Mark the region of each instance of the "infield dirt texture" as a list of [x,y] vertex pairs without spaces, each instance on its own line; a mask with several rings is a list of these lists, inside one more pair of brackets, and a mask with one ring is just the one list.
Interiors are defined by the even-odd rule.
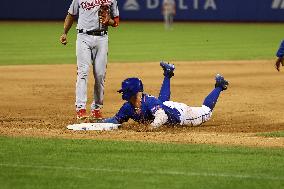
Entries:
[[[76,74],[75,41],[74,26],[69,36],[69,46],[61,46],[58,41],[63,23],[0,22],[0,30],[3,36],[0,42],[0,166],[0,188],[158,188],[280,188],[284,186],[284,140],[283,136],[284,124],[284,92],[283,72],[277,73],[273,66],[276,51],[283,36],[283,26],[278,24],[212,24],[204,23],[190,24],[182,23],[176,24],[173,31],[165,32],[161,23],[123,23],[116,31],[111,29],[109,56],[110,60],[107,71],[104,113],[105,117],[113,116],[124,102],[116,91],[120,88],[121,81],[127,77],[135,76],[142,79],[147,93],[154,95],[158,95],[163,77],[159,63],[162,59],[170,61],[176,65],[175,75],[172,80],[172,100],[194,106],[200,106],[214,86],[214,76],[218,73],[223,74],[230,83],[229,89],[221,94],[210,121],[199,127],[169,127],[165,126],[154,132],[150,132],[146,125],[139,125],[133,122],[125,123],[120,130],[109,132],[75,132],[66,130],[67,125],[76,122],[74,108]],[[93,78],[90,72],[88,87],[88,105],[91,105]]]
[[[199,127],[178,127],[174,128],[165,126],[156,132],[147,132],[147,126],[138,125],[132,122],[123,125],[121,131],[107,132],[74,132],[65,130],[67,125],[76,122],[74,114],[74,89],[76,69],[76,65],[6,66],[0,67],[1,74],[0,79],[7,82],[1,83],[1,88],[6,89],[1,92],[2,102],[0,111],[2,115],[0,132],[5,135],[13,135],[59,137],[94,138],[136,140],[194,143],[242,144],[256,146],[284,146],[284,138],[275,138],[257,137],[251,133],[277,131],[283,129],[284,121],[282,109],[284,105],[282,98],[284,98],[283,90],[284,86],[281,74],[276,73],[270,61],[212,61],[210,62],[176,62],[176,71],[172,81],[172,101],[183,102],[192,106],[199,106],[214,87],[214,74],[223,73],[225,77],[229,79],[231,84],[229,89],[222,93],[213,115],[212,120]],[[106,84],[104,115],[108,117],[113,116],[123,103],[120,96],[116,91],[120,88],[121,82],[126,76],[136,76],[143,80],[146,92],[153,95],[158,95],[163,77],[159,62],[153,63],[109,63]],[[88,96],[91,97],[93,82],[90,78]]]

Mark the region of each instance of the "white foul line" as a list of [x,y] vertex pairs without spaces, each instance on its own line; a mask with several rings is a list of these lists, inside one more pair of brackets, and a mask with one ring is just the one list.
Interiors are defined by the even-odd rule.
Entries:
[[194,172],[173,171],[166,171],[168,170],[160,171],[152,171],[124,169],[120,169],[94,168],[70,167],[56,166],[36,165],[31,165],[11,164],[6,164],[0,163],[0,167],[5,167],[22,168],[43,169],[49,169],[70,170],[88,171],[95,172],[110,172],[138,174],[149,174],[170,175],[192,176],[215,177],[227,177],[241,179],[255,179],[276,180],[284,180],[284,177],[276,177],[264,175],[253,175],[237,174],[217,173]]

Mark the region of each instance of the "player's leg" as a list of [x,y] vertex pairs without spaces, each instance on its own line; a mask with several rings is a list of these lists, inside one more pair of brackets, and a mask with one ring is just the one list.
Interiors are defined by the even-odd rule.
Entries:
[[164,26],[166,30],[167,28],[167,15],[166,14],[162,15],[164,16]]
[[165,76],[161,87],[159,97],[158,99],[163,102],[171,100],[170,99],[170,94],[171,96],[170,87],[170,78]]
[[211,116],[212,116],[212,112],[216,104],[220,94],[222,91],[227,89],[229,83],[224,78],[224,77],[218,74],[216,77],[216,81],[215,88],[205,99],[203,105],[200,107],[189,107],[185,108],[182,112],[181,119],[181,123],[182,125],[186,125],[197,126],[210,120]]
[[169,17],[169,28],[171,28],[172,30],[173,24],[173,19],[174,15],[172,14],[170,14]]
[[163,62],[161,62],[160,65],[163,68],[164,72],[164,78],[160,91],[159,97],[158,99],[163,102],[171,100],[170,99],[170,93],[171,95],[170,86],[170,80],[173,75],[174,77],[174,72],[175,66],[172,64],[167,63]]
[[88,47],[87,38],[89,36],[86,36],[79,34],[77,38],[76,45],[77,66],[77,71],[76,92],[76,102],[75,102],[77,114],[77,118],[79,119],[83,119],[87,117],[86,111],[87,93],[87,87],[89,68],[92,61],[91,58],[91,51],[89,45]]
[[213,110],[218,100],[219,96],[222,91],[222,88],[220,87],[216,87],[218,88],[213,89],[211,93],[206,97],[203,103],[203,105],[207,106],[208,107],[212,110]]
[[224,90],[226,90],[229,83],[224,78],[224,77],[218,74],[217,74],[215,79],[216,79],[215,89],[213,89],[211,93],[206,97],[203,103],[203,105],[204,105],[208,107],[212,110],[213,110],[218,100],[220,93]]
[[165,29],[169,29],[170,25],[170,20],[168,12],[167,14],[166,12],[164,16],[165,24]]
[[92,116],[97,119],[103,118],[102,117],[100,110],[103,106],[104,94],[104,86],[106,71],[107,64],[108,48],[108,35],[104,35],[106,36],[98,37],[96,46],[96,50],[94,53],[94,62],[93,71],[95,80],[94,89],[94,99],[92,105],[91,104]]

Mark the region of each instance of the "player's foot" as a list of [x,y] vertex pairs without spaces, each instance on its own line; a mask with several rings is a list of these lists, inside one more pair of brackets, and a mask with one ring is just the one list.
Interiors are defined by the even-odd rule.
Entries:
[[91,112],[90,119],[93,120],[99,120],[103,119],[102,113],[100,109],[93,109],[95,110],[91,110]]
[[161,61],[160,64],[161,68],[162,67],[164,71],[164,76],[171,78],[173,75],[174,77],[174,72],[175,68],[174,64],[172,64],[165,62]]
[[216,81],[215,88],[220,87],[223,89],[221,90],[226,90],[229,84],[230,83],[226,80],[225,80],[223,76],[219,74],[217,74],[215,78]]
[[84,119],[88,118],[88,116],[86,110],[87,109],[81,109],[76,112],[77,118],[77,120],[86,120]]

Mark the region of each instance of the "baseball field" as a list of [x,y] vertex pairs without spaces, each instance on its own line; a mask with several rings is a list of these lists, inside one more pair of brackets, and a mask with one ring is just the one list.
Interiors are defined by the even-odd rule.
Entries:
[[[145,86],[145,91],[153,95],[158,95],[163,73],[159,65],[159,60],[166,60],[176,65],[175,75],[172,80],[172,100],[194,106],[199,106],[214,86],[214,75],[221,72],[230,83],[229,89],[221,94],[213,114],[212,120],[199,127],[163,127],[153,132],[148,129],[147,125],[139,125],[133,122],[126,123],[118,130],[107,132],[85,131],[80,132],[68,131],[65,126],[76,122],[74,108],[76,72],[75,42],[76,36],[74,27],[70,32],[68,46],[62,46],[59,42],[63,22],[0,22],[1,37],[0,50],[0,188],[221,188],[284,188],[284,114],[283,72],[278,72],[274,69],[275,53],[283,36],[284,25],[278,24],[179,23],[176,23],[172,31],[165,31],[162,23],[130,22],[122,22],[120,28],[110,30],[109,59],[106,81],[104,116],[109,117],[116,113],[123,102],[117,92],[123,79],[132,76],[141,77]],[[88,85],[89,105],[91,102],[93,79],[91,76]]]

